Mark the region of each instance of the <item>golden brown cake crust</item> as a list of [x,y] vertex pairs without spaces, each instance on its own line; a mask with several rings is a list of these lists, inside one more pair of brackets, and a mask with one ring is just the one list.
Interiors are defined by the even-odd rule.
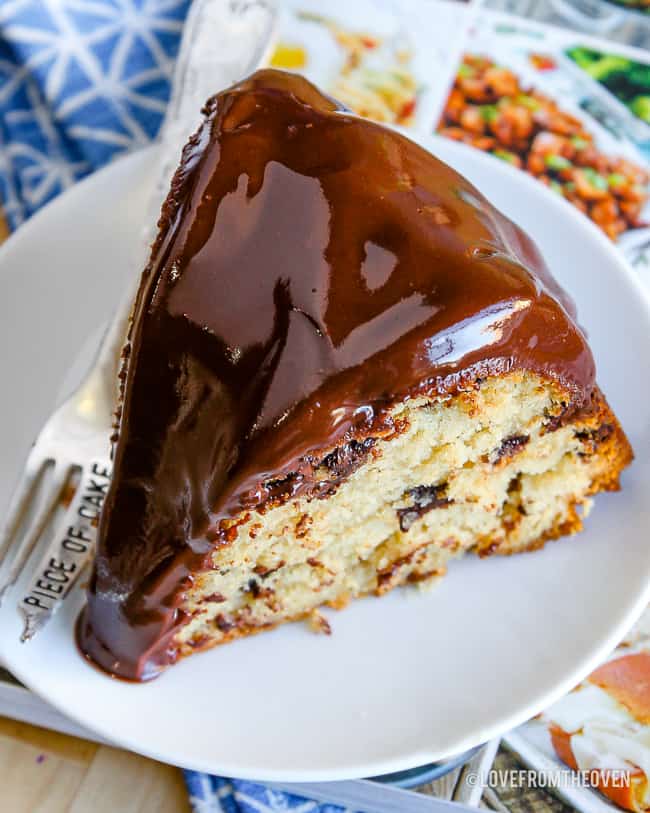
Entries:
[[[569,431],[581,442],[577,454],[580,464],[589,467],[589,479],[579,495],[569,500],[563,513],[536,537],[522,545],[511,540],[517,524],[505,516],[502,522],[504,534],[500,542],[495,542],[493,537],[478,541],[469,550],[481,556],[504,555],[539,550],[548,541],[579,532],[583,527],[583,510],[587,497],[602,491],[619,491],[621,471],[634,459],[632,449],[617,419],[600,390],[596,387],[589,407],[567,418],[558,419],[562,410],[562,395],[553,384],[558,412],[545,417],[540,436]],[[405,552],[397,548],[394,557],[378,568],[371,587],[353,595],[345,592],[321,604],[342,610],[351,599],[370,595],[381,596],[402,585],[434,582],[446,574],[446,565],[431,566],[431,543],[425,539]],[[178,655],[184,656],[275,627],[284,622],[303,620],[311,621],[314,609],[310,607],[301,612],[286,615],[272,623],[250,623],[245,613],[235,619],[222,617],[219,638],[203,635],[188,638],[179,645]],[[481,381],[476,389],[467,391],[455,398],[475,421],[481,418],[483,406],[479,397]],[[514,458],[526,443],[509,443]],[[494,470],[501,469],[504,465],[503,456],[490,464]],[[453,540],[445,540],[439,546],[453,548]],[[386,441],[389,445],[394,436]],[[315,551],[314,560],[319,556]]]

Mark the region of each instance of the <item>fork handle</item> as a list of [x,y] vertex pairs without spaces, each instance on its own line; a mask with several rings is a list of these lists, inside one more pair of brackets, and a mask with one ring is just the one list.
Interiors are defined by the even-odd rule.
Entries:
[[61,521],[55,525],[55,540],[47,548],[18,605],[24,619],[24,628],[21,638],[22,643],[29,640],[51,617],[67,596],[94,553],[99,517],[110,481],[111,471],[110,464],[103,460],[91,460],[83,472],[74,496]]

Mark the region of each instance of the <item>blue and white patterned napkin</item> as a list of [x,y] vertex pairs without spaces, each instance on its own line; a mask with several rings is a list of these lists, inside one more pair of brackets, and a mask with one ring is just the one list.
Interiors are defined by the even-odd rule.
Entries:
[[12,230],[57,194],[119,154],[142,147],[156,136],[164,115],[183,24],[191,0],[1,0],[0,5],[0,203]]
[[[156,136],[164,117],[183,25],[191,0],[0,0],[0,205],[12,230],[56,195],[122,153],[145,146]],[[198,813],[264,813],[268,811],[293,811],[321,813],[342,813],[343,809],[272,790],[257,784],[185,771],[192,809]]]
[[242,780],[230,780],[185,770],[185,779],[190,795],[190,802],[194,813],[271,813],[277,811],[285,811],[295,813],[353,813],[346,808],[329,804],[323,804],[294,795],[267,788],[260,784]]

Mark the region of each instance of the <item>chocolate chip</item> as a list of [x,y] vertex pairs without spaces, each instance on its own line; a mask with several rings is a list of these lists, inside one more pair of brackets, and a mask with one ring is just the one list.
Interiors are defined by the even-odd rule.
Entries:
[[330,473],[336,477],[349,476],[363,461],[375,444],[375,438],[367,438],[361,442],[353,440],[336,449],[328,455],[321,461],[320,466],[327,468]]
[[407,496],[413,499],[413,503],[411,506],[397,510],[400,528],[403,532],[407,532],[416,520],[433,509],[438,508],[446,508],[455,501],[444,496],[448,486],[446,482],[438,485],[423,485],[413,488],[406,492]]
[[263,501],[269,503],[282,502],[297,494],[304,479],[303,475],[293,472],[284,477],[285,478],[269,481],[263,485],[266,493],[266,499]]
[[562,402],[560,412],[554,415],[550,415],[548,420],[544,425],[544,430],[549,433],[556,431],[562,427],[567,421],[571,417],[572,411],[567,403]]
[[508,458],[513,456],[523,448],[528,443],[530,439],[529,435],[513,435],[504,439],[498,448],[492,452],[489,459],[491,463],[495,463],[504,458]]
[[613,424],[607,423],[593,429],[587,430],[583,430],[575,432],[575,437],[580,440],[583,445],[583,450],[578,453],[580,457],[588,457],[596,452],[601,444],[605,442],[613,435],[615,428]]
[[215,592],[203,598],[202,602],[209,602],[218,603],[225,602],[226,598],[220,592]]
[[614,432],[614,426],[611,424],[603,424],[595,429],[576,432],[574,436],[584,442],[590,441],[596,444],[602,443],[610,438]]
[[215,617],[214,622],[218,629],[225,633],[229,632],[236,627],[235,623],[224,615],[219,615]]
[[[302,494],[321,499],[330,497],[335,493],[342,481],[360,467],[376,443],[376,438],[367,438],[362,441],[352,440],[335,449],[320,460],[312,456],[307,456],[300,461],[300,471],[289,472],[284,478],[267,481],[263,486],[265,497],[256,509],[262,513],[266,507],[283,503]],[[316,481],[315,476],[319,476],[324,468],[330,476]]]
[[278,570],[285,565],[285,560],[280,560],[277,564],[272,567],[268,567],[260,564],[256,565],[253,570],[254,573],[259,576],[263,579],[267,577]]

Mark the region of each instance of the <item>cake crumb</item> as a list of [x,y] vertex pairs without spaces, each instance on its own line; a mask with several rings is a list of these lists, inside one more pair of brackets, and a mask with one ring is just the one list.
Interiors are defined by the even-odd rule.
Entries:
[[337,597],[327,602],[328,606],[334,609],[339,610],[345,609],[351,601],[351,597],[349,593],[342,593]]
[[329,621],[317,610],[313,610],[308,617],[308,623],[311,630],[316,633],[320,634],[331,635],[332,631]]
[[417,591],[426,593],[432,591],[441,581],[446,574],[447,568],[443,566],[425,573],[411,573],[408,578],[408,582],[416,587]]

